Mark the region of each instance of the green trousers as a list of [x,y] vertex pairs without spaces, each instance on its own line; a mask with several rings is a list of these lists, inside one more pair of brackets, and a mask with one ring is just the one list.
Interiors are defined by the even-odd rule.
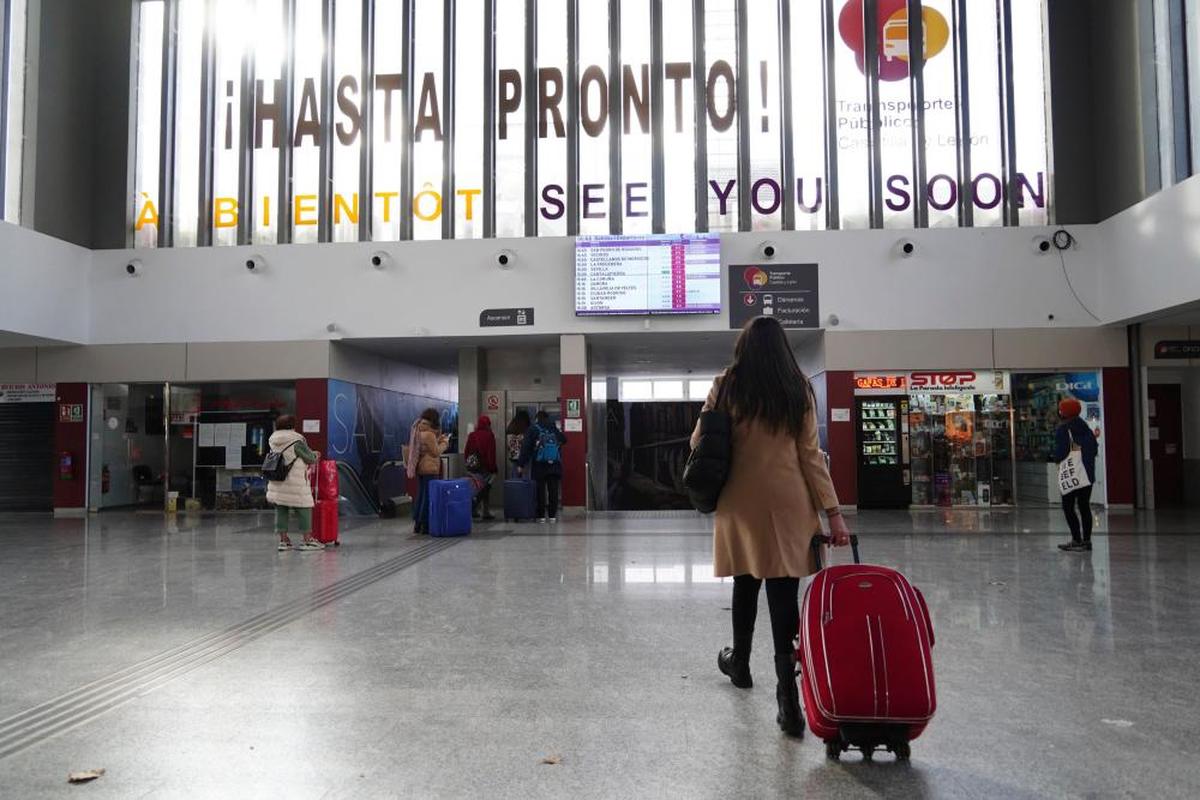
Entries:
[[288,534],[290,517],[294,514],[297,519],[296,531],[303,534],[311,534],[312,526],[312,509],[283,506],[275,506],[275,529],[278,534]]

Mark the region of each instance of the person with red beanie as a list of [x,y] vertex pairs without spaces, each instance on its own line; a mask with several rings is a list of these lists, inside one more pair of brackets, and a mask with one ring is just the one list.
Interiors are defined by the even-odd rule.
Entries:
[[1089,482],[1087,486],[1073,490],[1062,497],[1062,506],[1072,538],[1070,542],[1058,545],[1060,549],[1069,552],[1090,551],[1093,517],[1090,500],[1095,479],[1095,462],[1099,448],[1094,435],[1082,417],[1082,404],[1072,397],[1059,402],[1059,416],[1062,421],[1056,432],[1056,445],[1050,460],[1057,464],[1068,458],[1072,450],[1076,449],[1080,451]]
[[498,471],[496,460],[496,443],[490,418],[486,415],[480,415],[476,428],[468,437],[464,452],[466,468],[476,486],[476,492],[473,511],[475,516],[486,522],[496,519],[490,512],[490,493],[493,480]]

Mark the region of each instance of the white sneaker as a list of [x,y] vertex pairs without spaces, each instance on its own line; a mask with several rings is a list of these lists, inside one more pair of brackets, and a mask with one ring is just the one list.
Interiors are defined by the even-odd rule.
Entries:
[[549,523],[551,524],[555,524],[559,521],[557,517],[550,517],[549,519]]
[[538,522],[540,524],[546,524],[548,521],[546,517],[539,517]]

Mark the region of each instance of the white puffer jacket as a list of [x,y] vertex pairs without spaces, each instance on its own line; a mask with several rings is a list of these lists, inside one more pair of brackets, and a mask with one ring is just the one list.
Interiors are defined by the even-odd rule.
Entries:
[[292,466],[285,481],[268,481],[267,501],[276,505],[297,508],[311,508],[315,505],[313,495],[307,476],[307,466],[296,452],[296,447],[291,446],[296,442],[305,442],[304,436],[293,430],[278,430],[273,433],[268,442],[271,452],[287,451],[284,455],[284,462]]

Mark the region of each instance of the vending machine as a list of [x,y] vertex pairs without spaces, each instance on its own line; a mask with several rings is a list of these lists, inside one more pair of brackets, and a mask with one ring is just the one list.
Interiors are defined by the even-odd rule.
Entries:
[[907,508],[911,501],[911,479],[908,468],[909,454],[909,398],[905,396],[863,396],[856,398],[857,412],[856,434],[858,455],[858,504],[860,508],[892,509]]

